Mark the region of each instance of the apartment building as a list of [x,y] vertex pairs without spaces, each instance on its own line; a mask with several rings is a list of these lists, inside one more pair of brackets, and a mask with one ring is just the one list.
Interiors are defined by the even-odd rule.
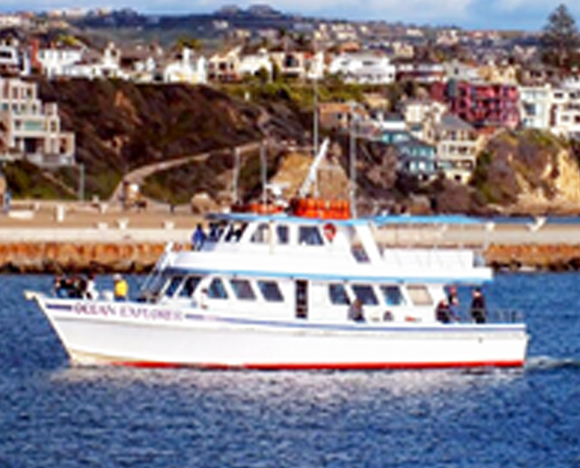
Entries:
[[[433,89],[436,95],[442,90],[441,96],[448,105],[451,112],[470,124],[477,128],[490,127],[502,127],[512,129],[518,128],[520,122],[519,97],[518,87],[514,85],[483,82],[452,81],[443,85],[436,85]],[[444,87],[437,91],[438,87]]]
[[75,139],[73,133],[62,131],[56,103],[44,103],[37,97],[37,83],[23,81],[19,78],[0,78],[0,151],[6,157],[17,159],[25,159],[39,165],[71,165],[75,163]]

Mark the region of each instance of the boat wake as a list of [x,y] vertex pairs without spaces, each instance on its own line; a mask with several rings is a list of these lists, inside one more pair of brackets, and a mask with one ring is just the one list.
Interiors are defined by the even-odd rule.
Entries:
[[525,365],[525,370],[541,370],[564,369],[580,369],[580,358],[555,358],[548,356],[536,356],[528,359]]

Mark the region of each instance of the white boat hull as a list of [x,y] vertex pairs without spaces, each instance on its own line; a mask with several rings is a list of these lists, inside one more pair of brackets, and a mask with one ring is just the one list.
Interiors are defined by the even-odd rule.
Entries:
[[85,365],[107,364],[141,366],[188,366],[218,368],[289,369],[349,369],[475,367],[487,366],[518,367],[524,364],[528,337],[523,324],[493,324],[479,325],[463,323],[450,324],[384,323],[324,323],[296,320],[279,321],[241,318],[235,315],[215,315],[196,308],[186,309],[155,304],[53,299],[35,295],[36,300],[52,325],[74,363]]

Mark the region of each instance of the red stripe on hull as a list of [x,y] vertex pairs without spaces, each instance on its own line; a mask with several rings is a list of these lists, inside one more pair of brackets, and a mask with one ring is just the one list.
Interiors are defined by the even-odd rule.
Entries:
[[114,366],[123,366],[141,368],[176,368],[189,367],[216,370],[245,369],[254,370],[370,370],[393,369],[434,369],[457,368],[483,368],[487,367],[506,368],[512,368],[523,367],[525,362],[517,361],[477,362],[452,362],[388,363],[307,363],[261,364],[226,365],[222,364],[194,364],[172,363],[141,361],[123,361],[111,362],[110,364]]

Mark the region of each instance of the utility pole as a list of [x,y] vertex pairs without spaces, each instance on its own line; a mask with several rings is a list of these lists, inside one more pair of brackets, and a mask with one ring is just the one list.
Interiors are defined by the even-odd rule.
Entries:
[[351,218],[357,218],[356,195],[356,139],[354,123],[355,123],[355,109],[356,103],[353,101],[350,102],[350,155],[350,202]]
[[236,205],[238,204],[238,186],[239,172],[240,158],[239,149],[237,146],[234,150],[234,157],[233,180],[232,184],[233,200],[233,204]]
[[85,167],[84,163],[80,163],[78,164],[79,174],[79,179],[78,196],[78,200],[80,201],[84,201],[85,197]]

